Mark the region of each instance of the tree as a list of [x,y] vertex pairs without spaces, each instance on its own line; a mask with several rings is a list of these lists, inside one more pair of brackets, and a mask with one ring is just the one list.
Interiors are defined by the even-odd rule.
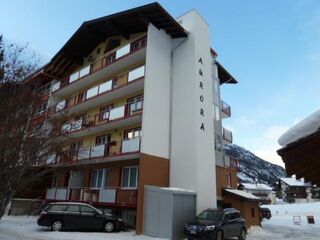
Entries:
[[13,44],[6,46],[3,42],[2,36],[0,36],[0,219],[4,215],[4,211],[16,192],[28,186],[35,181],[53,170],[46,164],[47,160],[60,153],[59,135],[60,131],[54,131],[57,121],[53,120],[51,127],[43,126],[35,128],[31,128],[31,124],[35,108],[39,97],[27,80],[38,67],[38,61],[33,57],[26,57],[25,52],[27,46],[20,47]]

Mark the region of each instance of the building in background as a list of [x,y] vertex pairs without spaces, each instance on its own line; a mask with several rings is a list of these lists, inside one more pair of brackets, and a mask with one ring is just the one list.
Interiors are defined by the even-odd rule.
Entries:
[[280,178],[279,181],[279,185],[283,198],[283,200],[289,203],[298,203],[311,202],[312,200],[312,194],[311,189],[312,191],[312,185],[309,183],[304,183],[306,182],[299,180],[294,179],[296,178]]
[[276,195],[275,191],[273,191],[272,187],[269,186],[265,184],[259,183],[254,184],[252,183],[241,183],[240,185],[239,183],[238,189],[240,189],[248,193],[250,193],[260,198],[262,204],[275,204],[276,202]]
[[144,185],[192,189],[197,194],[196,209],[197,213],[207,208],[219,206],[239,207],[245,217],[249,219],[248,224],[259,225],[258,219],[257,198],[248,194],[244,197],[235,192],[230,195],[226,188],[237,188],[237,160],[223,154],[223,144],[232,143],[232,133],[222,127],[221,119],[231,116],[231,109],[220,97],[220,85],[238,83],[218,61],[216,52],[210,48],[209,26],[196,11],[191,11],[175,20],[157,2],[86,22],[80,27],[44,68],[39,76],[45,78],[40,87],[45,92],[42,104],[35,116],[35,127],[50,126],[50,122],[56,116],[63,116],[64,120],[59,130],[63,135],[64,153],[52,157],[42,164],[59,169],[46,184],[45,193],[33,198],[43,197],[46,201],[75,201],[86,202],[119,214],[129,225],[136,226],[137,233],[142,233],[144,213]]

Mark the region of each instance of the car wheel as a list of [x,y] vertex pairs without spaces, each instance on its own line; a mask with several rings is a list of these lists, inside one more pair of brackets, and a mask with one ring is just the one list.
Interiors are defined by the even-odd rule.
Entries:
[[223,240],[223,232],[222,231],[218,231],[216,235],[216,240]]
[[241,231],[239,238],[239,240],[245,240],[246,238],[246,232],[245,228],[242,228]]
[[51,230],[54,231],[61,231],[63,227],[63,225],[61,221],[58,220],[54,221],[51,225]]
[[114,227],[115,227],[113,222],[109,221],[107,222],[106,222],[104,226],[104,230],[107,232],[113,232],[114,231]]

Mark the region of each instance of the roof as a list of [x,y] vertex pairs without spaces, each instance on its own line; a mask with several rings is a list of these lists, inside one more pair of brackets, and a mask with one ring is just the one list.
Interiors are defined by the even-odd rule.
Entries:
[[294,178],[281,178],[279,179],[288,185],[291,186],[309,187],[312,185],[310,183],[306,183],[302,181],[298,180],[297,180]]
[[235,84],[239,82],[223,67],[217,60],[216,62],[218,70],[218,75],[220,82],[220,84],[228,83],[231,84]]
[[272,188],[269,186],[265,184],[257,183],[258,184],[244,183],[240,183],[243,185],[244,189],[251,190],[257,190],[272,191]]
[[109,37],[120,35],[128,39],[130,34],[142,32],[146,32],[150,22],[156,27],[164,30],[173,38],[187,37],[187,31],[157,2],[146,5],[121,12],[84,22],[52,59],[45,70],[46,73],[58,78],[64,77],[77,67],[82,65],[84,57],[88,56],[95,48],[100,43]]
[[259,201],[262,200],[258,197],[250,193],[245,192],[241,190],[235,189],[224,189],[224,193],[230,194],[236,197],[248,200],[255,201]]
[[320,110],[318,110],[303,120],[299,122],[292,127],[283,134],[281,136],[278,141],[281,146],[285,147],[289,145],[299,141],[306,137],[307,137],[319,131],[320,127]]

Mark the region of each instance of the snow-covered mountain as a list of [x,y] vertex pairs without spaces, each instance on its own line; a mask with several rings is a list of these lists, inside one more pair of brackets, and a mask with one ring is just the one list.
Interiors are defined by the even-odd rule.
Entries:
[[224,145],[224,150],[226,154],[234,157],[238,159],[239,163],[239,167],[237,176],[239,183],[263,183],[271,186],[275,182],[281,177],[286,177],[286,173],[284,168],[266,161],[258,157],[251,152],[242,147],[235,144]]

